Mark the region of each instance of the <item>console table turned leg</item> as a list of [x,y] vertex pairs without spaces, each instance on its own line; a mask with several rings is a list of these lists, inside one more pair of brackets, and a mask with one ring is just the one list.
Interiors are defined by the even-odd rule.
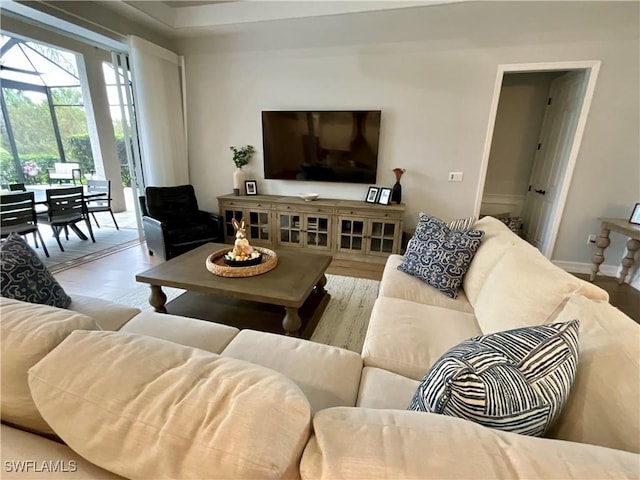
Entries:
[[591,268],[590,281],[594,281],[600,267],[604,260],[604,250],[609,246],[610,242],[609,234],[610,230],[603,226],[599,235],[596,240],[596,250],[592,257],[592,262],[593,264]]
[[151,285],[151,293],[149,299],[149,303],[153,306],[155,311],[161,313],[167,313],[165,305],[167,298],[161,287],[156,285]]
[[621,285],[623,284],[628,273],[631,268],[635,262],[634,258],[636,252],[640,247],[640,241],[630,238],[627,242],[626,246],[627,248],[627,253],[625,257],[621,260],[622,267],[617,283]]

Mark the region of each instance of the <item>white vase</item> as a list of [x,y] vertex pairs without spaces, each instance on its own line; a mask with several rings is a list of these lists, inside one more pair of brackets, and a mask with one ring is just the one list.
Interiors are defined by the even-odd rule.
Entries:
[[245,182],[246,176],[244,172],[241,167],[237,167],[233,174],[233,194],[237,196],[240,195],[245,195]]

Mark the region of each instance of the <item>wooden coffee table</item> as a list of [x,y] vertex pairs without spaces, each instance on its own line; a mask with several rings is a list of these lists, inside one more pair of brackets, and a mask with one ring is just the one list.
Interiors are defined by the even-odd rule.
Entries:
[[[309,303],[316,318],[319,309],[323,310],[330,298],[324,288],[326,281],[325,272],[332,260],[330,255],[307,253],[303,251],[278,251],[278,264],[274,269],[263,274],[250,277],[234,278],[217,276],[207,270],[205,263],[208,256],[218,250],[232,247],[229,245],[209,243],[135,275],[136,281],[150,284],[151,290],[149,301],[157,312],[183,314],[220,322],[234,324],[221,318],[223,311],[233,304],[236,314],[227,314],[227,318],[236,315],[254,316],[254,323],[260,319],[261,310],[269,310],[268,306],[276,306],[284,315],[282,326],[286,335],[299,335],[303,323],[300,314],[301,310],[309,310]],[[167,296],[162,290],[163,285],[189,291],[166,305]],[[189,303],[194,310],[200,309],[205,315],[189,315]],[[174,311],[171,307],[174,303],[180,307],[180,311]]]

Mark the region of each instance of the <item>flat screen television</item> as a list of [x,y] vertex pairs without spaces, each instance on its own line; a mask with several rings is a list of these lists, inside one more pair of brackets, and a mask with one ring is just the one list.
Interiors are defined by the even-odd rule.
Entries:
[[272,179],[375,184],[376,180],[381,111],[262,111],[264,165],[265,179]]

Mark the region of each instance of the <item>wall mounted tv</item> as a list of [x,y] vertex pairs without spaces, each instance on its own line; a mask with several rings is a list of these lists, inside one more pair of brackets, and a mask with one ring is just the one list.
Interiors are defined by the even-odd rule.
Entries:
[[376,184],[376,179],[381,111],[262,111],[264,170],[266,179],[273,179]]

